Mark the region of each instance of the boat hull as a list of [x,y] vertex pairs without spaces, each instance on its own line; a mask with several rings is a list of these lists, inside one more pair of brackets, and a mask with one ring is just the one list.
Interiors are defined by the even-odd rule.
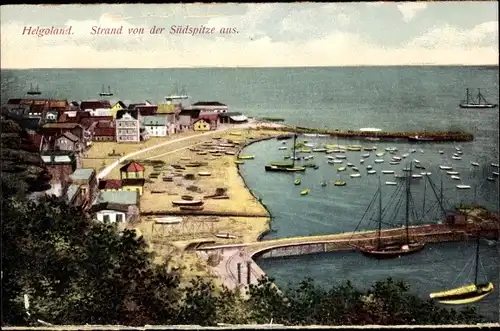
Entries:
[[275,172],[301,172],[305,171],[306,168],[304,167],[296,167],[290,168],[286,167],[272,166],[266,165],[265,168],[266,171]]
[[459,107],[462,108],[479,109],[485,109],[496,108],[497,106],[497,104],[460,104]]
[[430,294],[430,298],[434,299],[439,302],[445,304],[452,304],[459,305],[473,303],[481,300],[488,295],[494,291],[494,287],[493,283],[489,282],[490,283],[476,285],[474,284],[461,287],[445,291],[432,293]]
[[[379,259],[387,259],[394,258],[419,252],[425,247],[425,243],[415,242],[407,245],[400,245],[396,244],[390,245],[385,245],[381,248],[378,249],[375,247],[368,246],[364,247],[357,247],[363,255]],[[404,247],[408,247],[405,249]]]

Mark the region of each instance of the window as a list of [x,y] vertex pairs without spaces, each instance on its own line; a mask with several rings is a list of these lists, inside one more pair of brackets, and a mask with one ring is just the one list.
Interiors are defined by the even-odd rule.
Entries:
[[108,215],[103,215],[103,222],[109,222],[110,220],[110,216]]
[[123,222],[123,214],[117,214],[116,217],[116,222]]

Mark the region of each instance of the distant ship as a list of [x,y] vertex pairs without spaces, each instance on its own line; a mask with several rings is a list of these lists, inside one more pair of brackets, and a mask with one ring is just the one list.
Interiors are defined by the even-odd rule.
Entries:
[[113,93],[111,91],[110,86],[108,86],[108,92],[105,92],[104,83],[102,86],[102,90],[100,94],[98,95],[103,96],[113,96]]
[[185,91],[185,88],[183,87],[179,94],[178,89],[176,85],[176,88],[172,94],[165,96],[165,99],[168,100],[177,100],[188,99],[189,97]]
[[460,104],[460,108],[475,108],[479,109],[490,108],[496,108],[498,104],[494,104],[487,102],[483,95],[481,94],[480,89],[478,89],[478,93],[475,99],[471,100],[469,90],[467,87],[466,92],[466,100]]
[[39,87],[37,84],[36,89],[33,89],[33,85],[31,83],[30,88],[30,90],[26,93],[29,95],[39,95],[42,93],[39,91]]

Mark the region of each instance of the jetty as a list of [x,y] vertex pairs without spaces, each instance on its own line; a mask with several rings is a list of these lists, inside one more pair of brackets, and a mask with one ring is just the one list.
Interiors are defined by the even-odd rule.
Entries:
[[[258,280],[265,275],[264,271],[258,266],[254,259],[274,258],[312,254],[341,251],[354,251],[357,244],[369,242],[374,244],[378,233],[374,230],[353,234],[352,232],[319,236],[310,236],[260,241],[251,243],[227,245],[216,245],[200,242],[190,248],[195,250],[203,257],[213,256],[218,262],[212,266],[212,270],[217,274],[227,287],[235,289],[248,286],[252,284],[257,284]],[[449,242],[467,241],[470,236],[479,232],[482,236],[499,239],[500,233],[499,222],[492,221],[483,223],[479,228],[473,225],[427,224],[409,227],[410,236],[426,243]],[[401,228],[382,230],[381,241],[388,242],[401,237],[405,229]]]
[[264,124],[260,125],[260,129],[288,132],[316,134],[325,134],[334,137],[353,139],[358,139],[377,138],[381,140],[399,140],[416,141],[423,140],[426,142],[459,142],[472,141],[474,138],[473,134],[467,132],[457,131],[377,131],[355,130],[337,130],[320,129],[286,125],[276,126],[271,126]]

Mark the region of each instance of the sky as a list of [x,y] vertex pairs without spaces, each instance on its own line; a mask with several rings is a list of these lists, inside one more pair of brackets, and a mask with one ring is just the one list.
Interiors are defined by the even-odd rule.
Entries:
[[[197,67],[275,67],[320,66],[405,65],[498,65],[498,5],[497,1],[477,2],[461,2],[363,3],[286,3],[252,4],[180,4],[58,5],[14,5],[1,7],[1,69],[52,68],[174,68]],[[71,27],[72,35],[23,35],[24,27],[52,28]],[[214,28],[215,33],[208,35],[170,34],[172,25]],[[91,35],[93,25],[103,28],[123,28],[121,35]],[[145,33],[138,35],[129,34],[129,28],[144,28]],[[153,26],[165,28],[162,34],[149,34]],[[221,33],[221,28],[234,29],[238,33]]]

